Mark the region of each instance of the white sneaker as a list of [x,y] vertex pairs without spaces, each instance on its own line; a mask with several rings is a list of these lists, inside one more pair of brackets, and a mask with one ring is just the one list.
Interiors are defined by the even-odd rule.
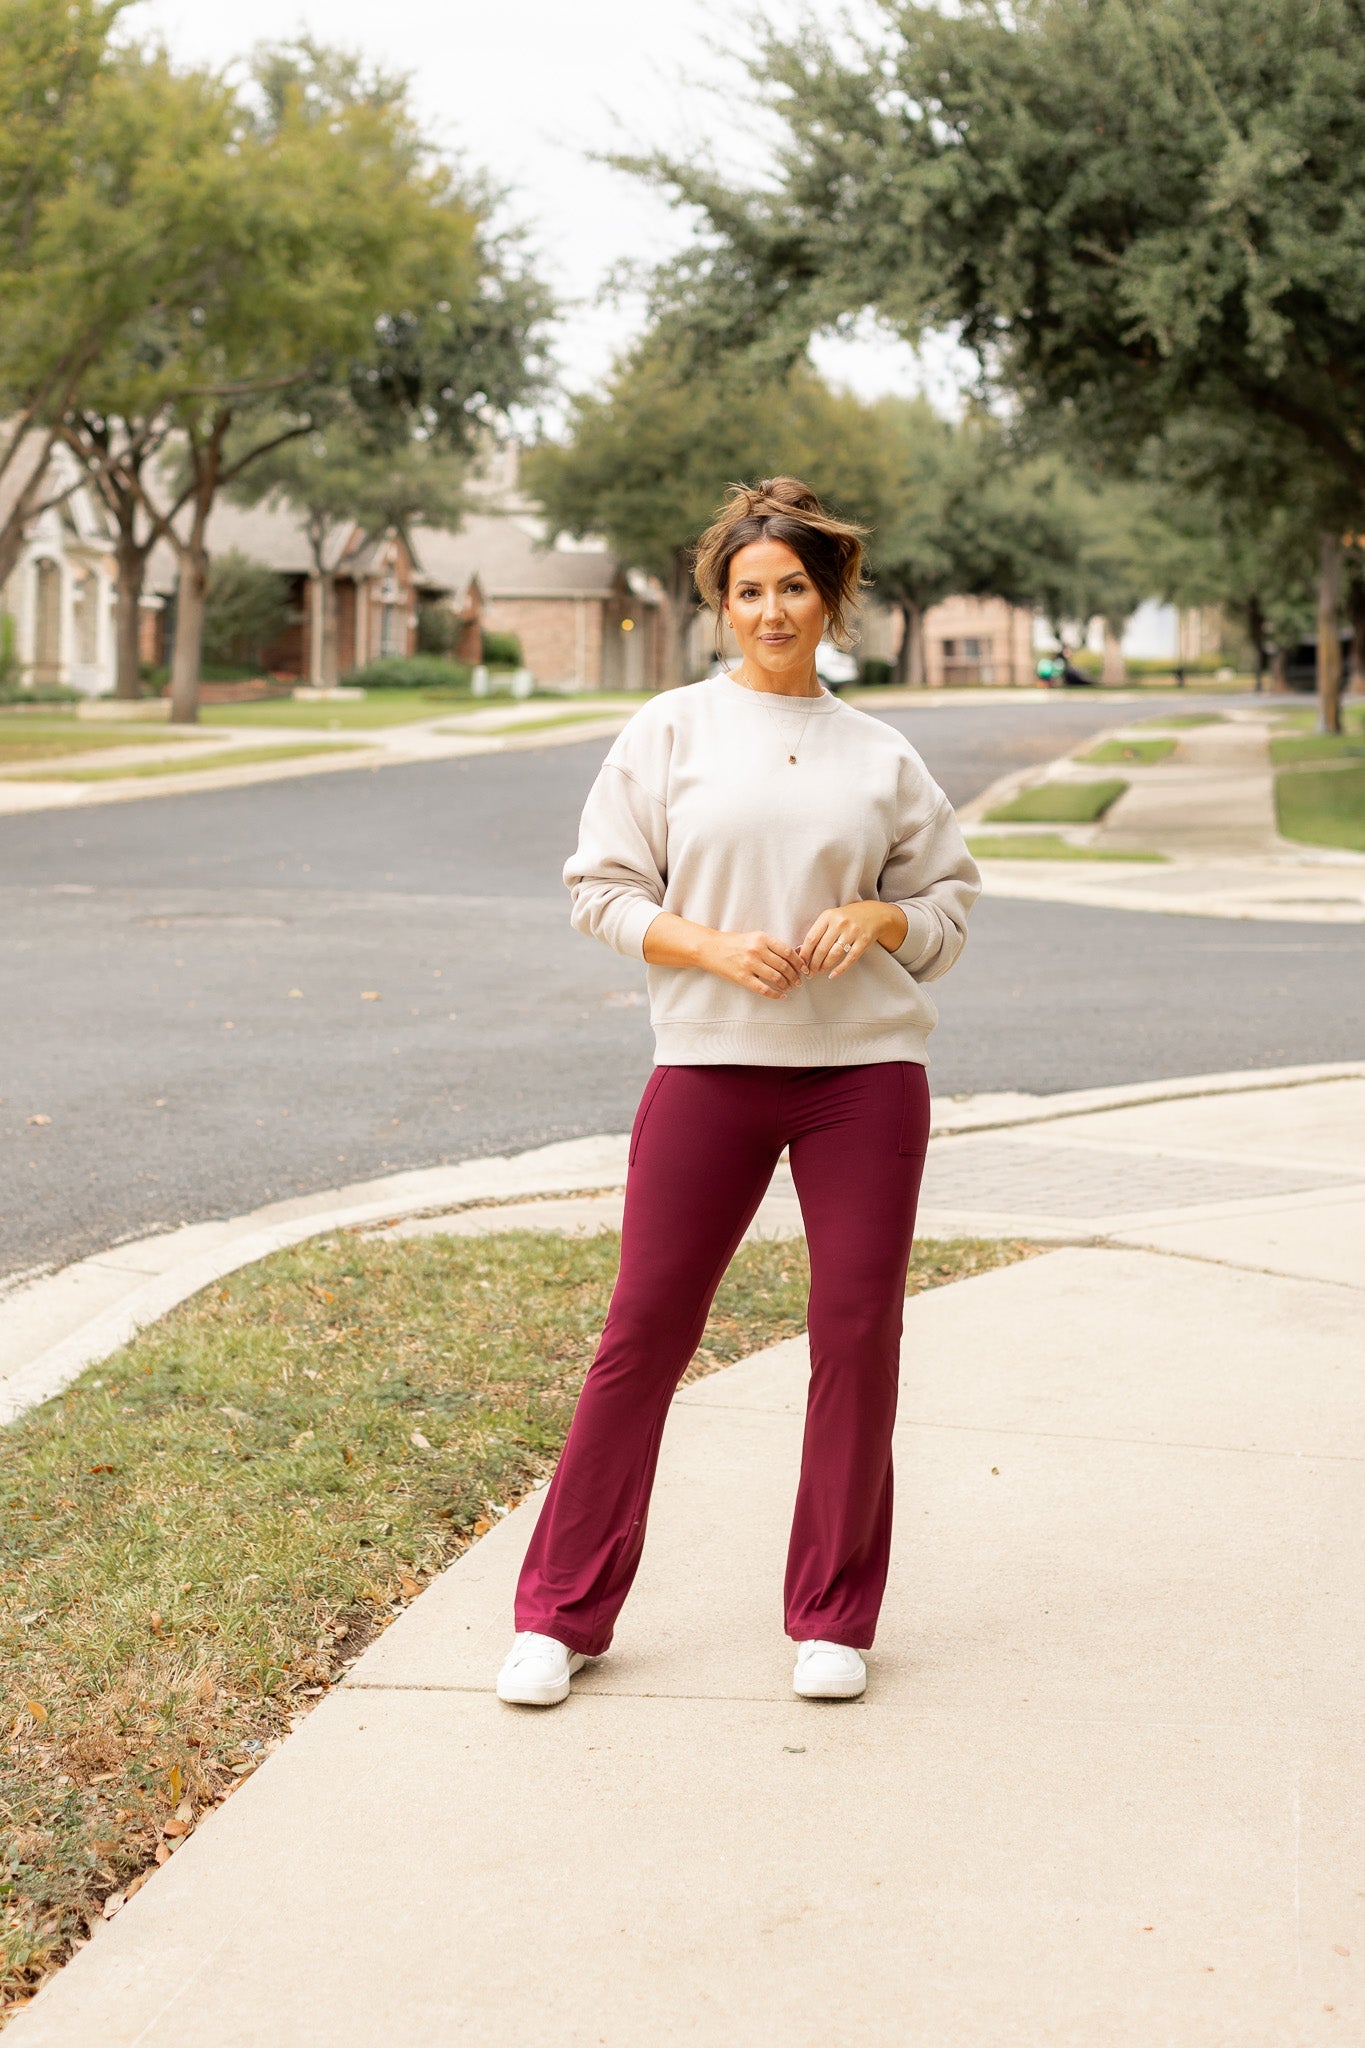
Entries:
[[519,1633],[497,1679],[497,1697],[504,1702],[536,1706],[550,1706],[561,1702],[569,1695],[571,1676],[582,1669],[588,1659],[551,1637],[533,1632]]
[[844,1699],[858,1697],[865,1691],[867,1680],[866,1666],[858,1650],[832,1642],[813,1640],[799,1643],[793,1683],[796,1694],[804,1698]]

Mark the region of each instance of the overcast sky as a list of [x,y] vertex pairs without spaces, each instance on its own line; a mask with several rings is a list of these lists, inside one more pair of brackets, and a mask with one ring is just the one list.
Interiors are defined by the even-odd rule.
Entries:
[[[565,305],[556,349],[566,386],[578,389],[599,379],[638,324],[638,306],[599,303],[602,280],[622,259],[648,259],[680,246],[686,222],[638,182],[590,162],[591,151],[637,143],[708,147],[734,169],[758,163],[762,123],[745,100],[746,80],[736,54],[734,12],[708,0],[495,0],[491,7],[464,0],[230,0],[142,0],[126,18],[130,28],[159,36],[183,59],[224,63],[241,56],[257,42],[307,31],[319,39],[364,51],[387,67],[411,71],[419,105],[434,134],[512,190],[512,212],[530,226],[541,270]],[[827,375],[868,395],[920,388],[922,376],[908,348],[870,335],[863,342],[820,345],[816,355]],[[939,351],[927,384],[942,400],[949,394]],[[815,11],[835,22],[844,6],[818,0]],[[796,7],[774,0],[767,12],[795,16]]]

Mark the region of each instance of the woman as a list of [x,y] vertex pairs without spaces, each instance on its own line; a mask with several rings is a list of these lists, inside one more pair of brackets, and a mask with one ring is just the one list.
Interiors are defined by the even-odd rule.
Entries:
[[523,1566],[516,1601],[517,1639],[497,1682],[501,1699],[546,1706],[566,1697],[574,1671],[606,1650],[641,1556],[650,1491],[669,1401],[703,1334],[711,1299],[787,1146],[812,1263],[808,1314],[811,1372],[804,1451],[785,1580],[786,1629],[798,1644],[794,1689],[805,1698],[861,1695],[887,1571],[892,1509],[891,1449],[907,1265],[930,1120],[924,1049],[937,1012],[920,985],[946,972],[960,952],[979,879],[948,802],[904,737],[823,690],[814,663],[824,633],[845,640],[861,578],[862,532],[828,515],[807,486],[785,477],[735,489],[697,549],[697,588],[739,643],[739,666],[647,702],[613,744],[583,811],[579,848],[565,868],[574,926],[647,963],[657,1060],[631,1131],[620,1269],[605,1328]]

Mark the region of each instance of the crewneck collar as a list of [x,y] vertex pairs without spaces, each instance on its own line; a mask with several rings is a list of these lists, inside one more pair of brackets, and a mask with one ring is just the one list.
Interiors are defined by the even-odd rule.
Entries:
[[707,679],[737,697],[756,704],[761,709],[778,713],[798,713],[804,718],[831,713],[839,709],[839,699],[822,684],[820,697],[788,697],[775,693],[755,691],[736,681],[729,670],[720,667]]

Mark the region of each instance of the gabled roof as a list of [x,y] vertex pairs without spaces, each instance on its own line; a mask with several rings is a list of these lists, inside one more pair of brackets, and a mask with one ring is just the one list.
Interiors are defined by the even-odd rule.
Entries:
[[[465,558],[476,567],[483,590],[489,600],[523,597],[572,597],[606,599],[625,594],[625,575],[620,559],[604,549],[546,547],[539,542],[543,523],[525,514],[472,513],[453,539]],[[426,529],[417,529],[418,554],[424,554]]]

